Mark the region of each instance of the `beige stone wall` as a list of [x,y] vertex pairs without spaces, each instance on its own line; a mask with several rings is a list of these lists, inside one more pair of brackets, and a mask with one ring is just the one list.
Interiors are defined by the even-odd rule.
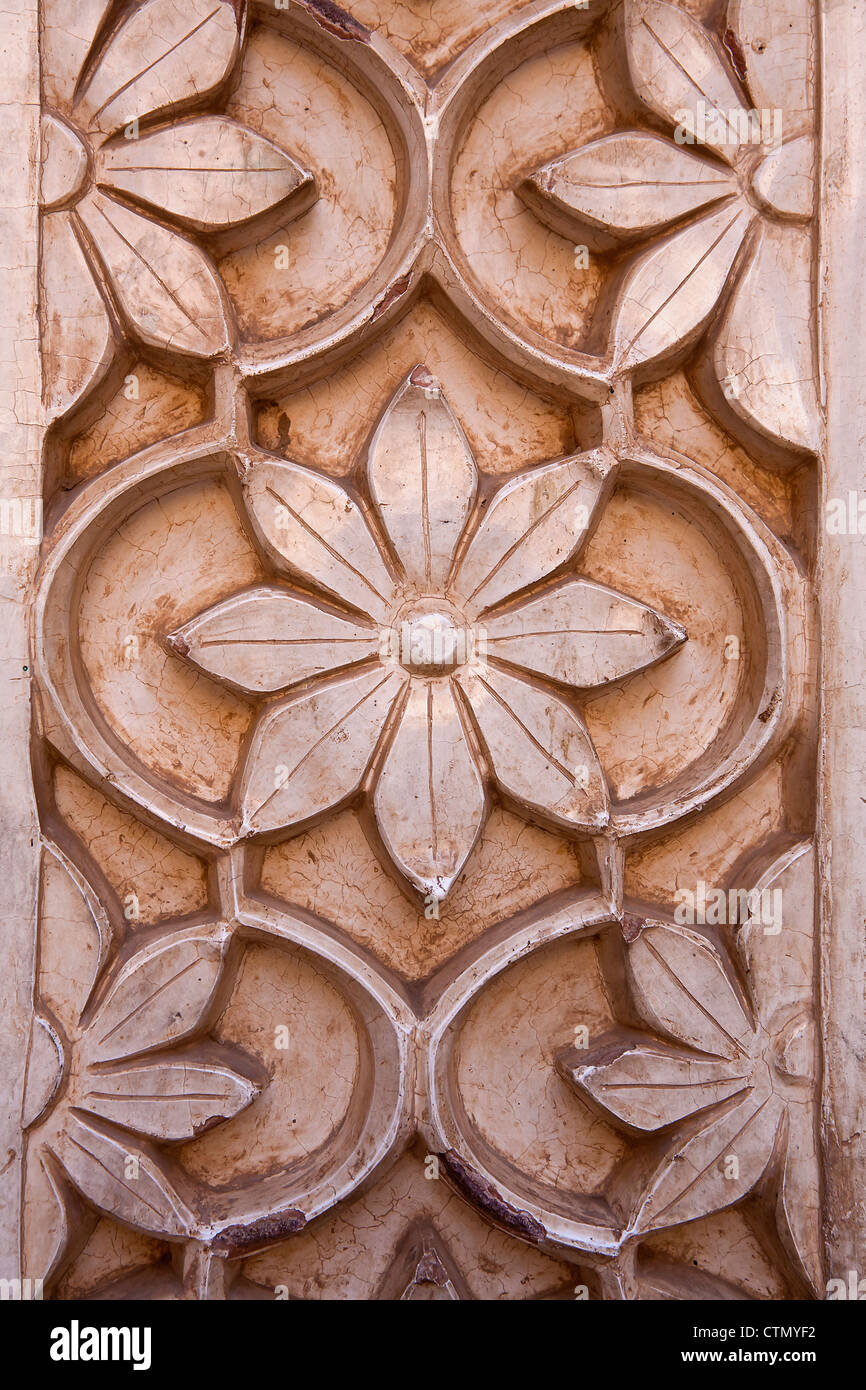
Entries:
[[859,120],[866,5],[800,0],[610,0],[464,3],[199,0],[19,0],[4,24],[2,131],[12,173],[3,225],[2,558],[9,637],[4,678],[2,1074],[11,1104],[0,1141],[3,1269],[59,1299],[822,1299],[861,1259],[864,962],[859,755],[863,714],[859,421],[863,417],[857,248],[862,176],[847,143]]

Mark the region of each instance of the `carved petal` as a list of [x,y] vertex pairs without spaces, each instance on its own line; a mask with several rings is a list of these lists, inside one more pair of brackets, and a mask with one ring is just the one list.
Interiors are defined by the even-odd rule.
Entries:
[[739,39],[749,89],[755,107],[782,110],[786,126],[805,126],[813,114],[816,58],[815,49],[815,7],[811,0],[730,0],[726,21]]
[[496,777],[502,789],[522,803],[535,808],[560,824],[599,830],[608,820],[607,792],[601,768],[585,727],[571,709],[549,692],[489,666],[482,672],[461,674],[458,680],[468,696]]
[[43,113],[40,124],[40,143],[41,161],[39,185],[39,198],[42,211],[47,211],[71,201],[82,191],[88,172],[88,161],[86,147],[68,125],[50,113]]
[[340,485],[291,462],[265,461],[254,463],[244,478],[245,497],[255,530],[273,558],[286,568],[378,619],[385,616],[395,588],[361,510]]
[[696,1056],[656,1043],[617,1043],[589,1052],[572,1049],[557,1061],[560,1073],[619,1120],[638,1131],[652,1131],[727,1099],[748,1085],[747,1071],[726,1061]]
[[817,152],[815,143],[811,136],[804,135],[786,142],[766,155],[753,175],[753,188],[759,199],[770,212],[795,220],[809,220],[813,214],[815,201],[815,183]]
[[375,628],[361,627],[290,592],[265,586],[228,598],[185,625],[169,639],[170,645],[209,673],[241,689],[257,693],[274,691],[377,654],[379,641]]
[[44,373],[46,404],[52,415],[65,414],[105,373],[113,356],[113,336],[111,322],[104,300],[96,284],[88,261],[75,233],[70,215],[64,211],[45,215],[42,222],[42,259],[41,263],[42,303],[41,311],[45,368]]
[[620,293],[612,344],[615,368],[621,370],[654,360],[698,337],[720,297],[754,214],[738,201],[682,229],[638,259],[628,275]]
[[28,1149],[22,1220],[22,1261],[24,1278],[42,1279],[46,1284],[68,1250],[72,1230],[84,1213],[77,1209],[83,1206],[72,1188],[60,1174],[56,1160],[45,1145],[29,1143]]
[[180,1056],[152,1062],[146,1065],[100,1072],[91,1077],[90,1089],[81,1102],[83,1108],[131,1130],[165,1141],[189,1139],[218,1123],[237,1114],[255,1098],[259,1088],[226,1066],[193,1057]]
[[[814,914],[815,853],[812,844],[801,844],[785,854],[758,879],[753,890],[753,912],[737,934],[737,942],[758,1016],[766,1028],[774,1026],[779,1015],[788,1023],[803,1009],[811,1006],[815,923]],[[810,1075],[807,1069],[793,1069],[792,1074]]]
[[578,687],[594,687],[620,678],[660,660],[684,641],[687,634],[680,626],[642,604],[595,583],[580,578],[500,616],[489,619],[485,625],[489,655]]
[[95,191],[78,205],[77,212],[87,228],[125,314],[145,342],[202,357],[209,357],[228,347],[228,332],[220,283],[210,261],[201,250],[175,232],[161,226]]
[[294,824],[340,802],[357,789],[371,759],[386,720],[407,678],[377,665],[370,670],[316,688],[270,710],[257,727],[248,758],[242,789],[244,824],[246,830],[261,831]]
[[[70,1114],[65,1130],[54,1144],[55,1150],[67,1173],[78,1189],[99,1209],[136,1228],[170,1237],[184,1237],[193,1229],[194,1218],[153,1152],[132,1141],[127,1144],[78,1117]],[[138,1159],[136,1176],[129,1175],[131,1158]]]
[[548,575],[573,554],[587,533],[590,519],[599,502],[604,484],[615,462],[607,450],[596,450],[528,471],[504,485],[493,497],[460,565],[454,586],[476,613]]
[[232,0],[147,0],[136,8],[109,43],[77,105],[77,116],[106,137],[133,121],[209,93],[223,81],[231,69],[238,53],[238,24]]
[[96,35],[112,4],[112,0],[77,0],[73,6],[66,0],[44,0],[42,8],[41,67],[46,104],[68,109],[78,78]]
[[39,1014],[34,1014],[31,1025],[27,1062],[24,1104],[22,1108],[22,1126],[26,1128],[40,1119],[56,1092],[62,1076],[64,1057],[62,1043],[51,1023]]
[[750,1092],[720,1115],[714,1113],[705,1125],[684,1144],[678,1139],[653,1174],[637,1204],[629,1233],[636,1234],[693,1220],[731,1205],[750,1191],[762,1177],[771,1158],[783,1107],[777,1096]]
[[244,223],[312,183],[312,176],[273,143],[224,117],[210,116],[179,123],[141,138],[102,149],[98,159],[99,181],[129,194],[139,202],[165,212],[197,231],[216,231]]
[[741,94],[730,79],[709,35],[700,23],[682,10],[661,0],[628,0],[626,15],[626,37],[630,74],[637,93],[650,109],[676,125],[683,123],[685,111],[696,117],[701,106],[706,113],[706,139],[704,143],[732,161],[740,145],[739,114],[746,115]]
[[639,1012],[651,1024],[680,1041],[714,1055],[741,1060],[752,1053],[753,1031],[716,948],[700,934],[684,927],[659,924],[645,928],[630,945],[628,959],[635,999]]
[[110,1061],[157,1048],[186,1037],[199,1026],[213,998],[218,983],[229,938],[226,928],[220,924],[198,926],[157,938],[139,951],[124,965],[99,1008],[82,1045],[88,1063]]
[[456,548],[475,497],[477,472],[470,448],[439,387],[427,368],[419,364],[392,398],[373,436],[368,457],[368,471],[371,493],[408,580],[428,593],[445,587]]
[[738,284],[714,346],[713,366],[726,400],[733,411],[759,432],[799,448],[816,450],[819,443],[820,420],[813,354],[812,259],[811,232],[805,228],[765,224],[757,251]]
[[805,1090],[801,1099],[788,1099],[788,1117],[787,1148],[777,1207],[780,1234],[795,1264],[799,1266],[814,1293],[820,1297],[825,1291],[822,1257],[823,1242],[820,1206],[821,1178],[819,1157],[816,1144],[813,1097]]
[[445,896],[466,860],[484,823],[485,799],[482,781],[467,742],[451,681],[411,682],[409,697],[377,783],[374,802],[377,824],[391,856],[419,891],[438,900]]
[[55,845],[46,845],[42,858],[41,923],[38,994],[70,1039],[76,1036],[81,1015],[88,1001],[112,942],[111,926],[103,909],[89,885],[74,864]]
[[624,132],[608,135],[542,167],[521,186],[520,193],[553,229],[574,240],[580,240],[584,224],[623,237],[647,234],[738,190],[735,177],[658,135],[641,132]]

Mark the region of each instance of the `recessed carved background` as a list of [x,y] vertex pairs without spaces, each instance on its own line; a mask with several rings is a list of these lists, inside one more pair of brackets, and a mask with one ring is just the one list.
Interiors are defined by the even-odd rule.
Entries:
[[814,615],[817,408],[813,220],[815,66],[812,0],[354,4],[91,0],[75,7],[44,0],[41,325],[48,411],[44,547],[36,612],[36,773],[44,838],[36,999],[28,1085],[25,1268],[57,1298],[812,1298],[822,1287],[813,932],[817,657]]

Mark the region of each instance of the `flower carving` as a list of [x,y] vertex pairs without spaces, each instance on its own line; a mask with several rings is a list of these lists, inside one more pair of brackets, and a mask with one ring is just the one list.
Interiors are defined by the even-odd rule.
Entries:
[[277,146],[225,116],[188,114],[191,107],[222,89],[239,58],[242,7],[225,0],[146,0],[106,33],[111,0],[91,0],[71,8],[59,0],[45,0],[43,58],[46,103],[42,119],[40,200],[42,209],[41,319],[48,407],[55,416],[67,410],[107,371],[114,354],[114,315],[144,345],[206,359],[228,349],[231,333],[224,288],[211,259],[187,234],[206,234],[216,248],[227,246],[250,221],[275,209],[283,221],[305,209],[316,195],[312,177]]
[[785,893],[785,920],[769,928],[753,917],[737,930],[736,961],[750,986],[746,995],[729,960],[707,933],[670,923],[625,917],[627,975],[637,1012],[666,1042],[620,1029],[587,1051],[572,1049],[559,1058],[559,1071],[592,1106],[634,1135],[662,1132],[628,1209],[627,1239],[717,1212],[746,1195],[766,1176],[774,1178],[778,1229],[796,1265],[814,1289],[820,1286],[819,1176],[813,1124],[816,1067],[811,988],[811,934],[797,918],[810,916],[808,893],[811,857],[798,849],[778,876]]
[[629,267],[614,303],[608,355],[613,374],[623,374],[670,356],[699,339],[724,293],[729,292],[727,307],[710,331],[709,374],[732,412],[765,438],[810,451],[818,446],[819,413],[813,361],[812,220],[814,205],[815,144],[811,86],[814,66],[812,0],[733,0],[724,48],[695,18],[662,0],[627,0],[624,24],[629,74],[636,93],[655,117],[675,127],[673,140],[648,131],[616,131],[547,164],[524,179],[518,191],[539,217],[560,234],[597,251],[608,251],[660,232],[664,234]]
[[33,1205],[36,1234],[25,1251],[34,1276],[48,1278],[67,1244],[68,1215],[78,1192],[100,1210],[139,1229],[172,1239],[191,1235],[198,1218],[183,1175],[155,1145],[182,1142],[237,1114],[255,1098],[265,1077],[254,1062],[232,1046],[190,1039],[205,1032],[216,1001],[231,936],[224,922],[171,927],[132,953],[122,953],[105,977],[102,968],[111,948],[111,929],[104,912],[82,876],[60,851],[52,848],[46,854],[61,879],[64,910],[63,930],[43,947],[41,982],[52,1009],[34,1015],[30,1042],[24,1122],[28,1132],[28,1200]]
[[269,583],[232,596],[192,620],[167,638],[171,650],[244,693],[262,696],[289,690],[263,711],[251,740],[240,788],[242,836],[298,825],[368,789],[382,843],[399,870],[424,896],[437,901],[448,892],[480,833],[486,813],[485,767],[505,798],[556,827],[587,833],[602,832],[610,816],[605,779],[589,735],[573,704],[574,692],[614,682],[667,656],[686,639],[681,625],[603,585],[562,572],[589,532],[593,516],[611,484],[615,459],[603,448],[534,467],[491,491],[481,488],[470,446],[430,371],[418,365],[392,398],[369,444],[362,495],[295,463],[258,456],[247,468],[242,482],[253,529],[274,564],[313,590],[302,593]]

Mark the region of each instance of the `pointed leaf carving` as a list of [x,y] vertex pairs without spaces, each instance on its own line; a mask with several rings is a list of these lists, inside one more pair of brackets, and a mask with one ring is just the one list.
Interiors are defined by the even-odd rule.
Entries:
[[44,390],[48,409],[53,416],[65,413],[95,384],[104,376],[110,364],[114,347],[111,319],[84,252],[75,234],[70,214],[55,211],[42,219],[41,306],[44,363]]
[[748,119],[741,94],[733,84],[708,33],[698,21],[678,7],[656,0],[628,0],[626,12],[626,38],[630,74],[637,93],[650,109],[675,125],[683,124],[685,111],[696,117],[702,108],[706,119],[706,144],[733,162],[741,141],[741,131],[748,131]]
[[186,1037],[200,1025],[217,988],[229,937],[224,925],[205,924],[155,939],[130,958],[122,968],[99,1007],[83,1043],[88,1062],[104,1062],[151,1050]]
[[773,1030],[779,1018],[791,1022],[801,1010],[812,1010],[812,984],[815,925],[814,894],[816,867],[814,845],[804,842],[788,851],[761,875],[752,891],[753,911],[737,934],[737,944],[757,1013],[765,1028]]
[[444,589],[461,534],[474,500],[477,474],[471,450],[438,385],[425,366],[417,366],[392,398],[373,437],[368,455],[368,473],[372,496],[408,580],[426,592]]
[[733,1066],[727,1061],[697,1056],[652,1042],[615,1042],[590,1052],[572,1049],[558,1060],[559,1072],[612,1115],[636,1131],[653,1131],[726,1099],[748,1086],[748,1068]]
[[169,640],[170,646],[209,673],[249,693],[271,692],[375,655],[379,649],[379,635],[371,626],[362,627],[285,590],[262,586],[222,601],[181,628]]
[[223,117],[207,116],[173,125],[120,146],[103,147],[98,160],[99,181],[133,196],[137,202],[165,212],[195,231],[214,232],[242,224],[311,185],[311,176],[275,144]]
[[646,606],[593,582],[577,579],[486,622],[486,635],[489,655],[581,688],[596,687],[639,670],[665,657],[686,639],[683,628]]
[[24,1278],[42,1280],[47,1284],[65,1256],[69,1254],[72,1232],[83,1226],[87,1229],[83,1206],[76,1192],[61,1174],[57,1161],[46,1145],[29,1143],[28,1147],[22,1218],[22,1273]]
[[382,619],[396,590],[360,507],[341,486],[322,476],[290,462],[263,460],[253,463],[244,477],[245,498],[256,532],[277,563],[364,612]]
[[228,347],[228,327],[223,305],[221,285],[209,259],[199,248],[175,233],[94,190],[77,206],[76,213],[87,229],[125,315],[145,342],[201,357],[210,357]]
[[607,450],[600,449],[527,471],[503,486],[491,500],[458,569],[454,586],[477,613],[546,576],[571,556],[586,537],[591,518],[600,501],[606,480],[616,463]]
[[370,670],[315,688],[270,710],[258,725],[249,754],[241,790],[245,829],[259,831],[290,825],[340,802],[357,789],[373,755],[387,717],[405,685],[406,677],[377,664]]
[[152,1061],[147,1064],[101,1071],[91,1076],[89,1090],[81,1103],[86,1109],[116,1124],[163,1141],[190,1139],[223,1120],[231,1118],[252,1102],[259,1090],[253,1082],[231,1070],[229,1066],[190,1053]]
[[745,77],[754,106],[760,109],[778,109],[784,113],[786,135],[806,126],[814,115],[816,60],[816,10],[812,0],[730,0],[727,13],[727,23],[739,41],[745,69]]
[[628,963],[637,1006],[644,1018],[663,1032],[706,1053],[740,1061],[751,1054],[754,1037],[751,1025],[716,948],[700,934],[685,927],[660,924],[646,927],[629,946]]
[[628,238],[652,232],[737,191],[736,179],[731,175],[660,136],[636,131],[610,134],[542,167],[519,187],[520,194],[550,227],[572,240],[582,240],[585,228],[594,229],[601,250],[616,244],[617,238]]
[[46,844],[42,860],[40,955],[38,984],[40,997],[69,1036],[76,1035],[81,1017],[111,946],[113,934],[107,915],[83,875],[56,845]]
[[677,349],[700,334],[721,295],[754,215],[737,201],[695,223],[690,224],[639,258],[627,277],[621,291],[614,326],[612,348],[615,369],[621,371],[651,361]]
[[820,1201],[821,1185],[821,1169],[816,1137],[813,1097],[807,1090],[798,1098],[789,1098],[787,1105],[787,1145],[782,1178],[777,1201],[777,1215],[781,1237],[792,1259],[815,1294],[820,1297],[826,1292],[823,1268],[823,1239]]
[[464,732],[460,713],[449,681],[424,682],[412,680],[409,697],[387,755],[375,791],[374,808],[379,829],[392,857],[419,891],[438,900],[445,896],[467,859],[483,824],[485,805],[484,789]]
[[608,822],[607,790],[595,751],[582,722],[563,702],[546,691],[491,666],[458,675],[459,684],[468,697],[497,780],[505,792],[564,826],[600,829]]
[[678,1138],[653,1174],[637,1203],[629,1229],[633,1235],[693,1220],[731,1205],[751,1190],[763,1176],[772,1155],[783,1106],[776,1096],[751,1092],[720,1114],[714,1112],[704,1125],[684,1144]]
[[194,1225],[194,1217],[153,1151],[132,1140],[127,1143],[72,1114],[62,1134],[53,1143],[53,1148],[71,1180],[83,1195],[102,1211],[135,1228],[168,1237],[184,1237],[190,1234]]
[[238,24],[232,0],[147,0],[136,7],[107,45],[77,105],[76,115],[106,136],[135,120],[207,94],[222,82],[234,64],[238,50]]
[[77,80],[96,36],[112,5],[112,0],[77,0],[73,6],[65,0],[43,0],[42,13],[41,68],[46,104],[67,108],[72,100]]
[[800,449],[817,450],[820,440],[820,413],[816,378],[817,368],[813,355],[812,240],[809,229],[766,224],[757,250],[735,289],[728,311],[717,335],[713,353],[714,370],[731,410],[760,433]]

